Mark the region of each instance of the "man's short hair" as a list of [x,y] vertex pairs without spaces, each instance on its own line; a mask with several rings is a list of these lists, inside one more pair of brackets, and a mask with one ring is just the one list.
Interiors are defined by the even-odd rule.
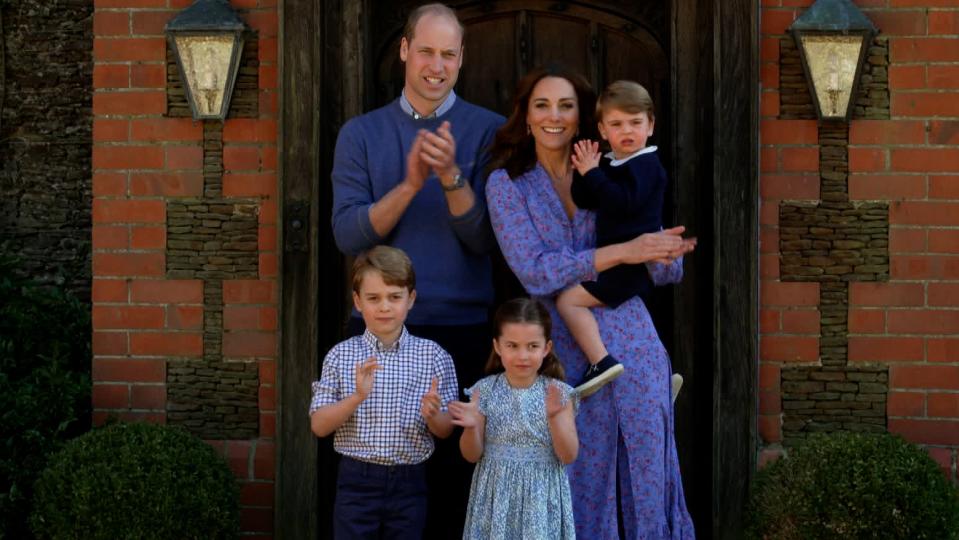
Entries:
[[595,115],[597,120],[601,122],[603,118],[603,111],[619,110],[631,114],[646,113],[650,120],[654,120],[654,106],[651,96],[643,86],[633,81],[619,80],[608,85],[598,98]]
[[356,257],[352,267],[352,288],[355,293],[359,294],[362,282],[366,274],[370,271],[376,271],[387,285],[404,287],[411,292],[415,289],[415,274],[411,260],[403,250],[385,245],[378,245]]
[[418,7],[411,12],[404,27],[403,34],[408,44],[413,41],[416,25],[423,16],[430,15],[445,17],[455,22],[460,31],[461,39],[461,47],[465,42],[465,28],[459,20],[455,11],[451,8],[441,3],[430,3]]

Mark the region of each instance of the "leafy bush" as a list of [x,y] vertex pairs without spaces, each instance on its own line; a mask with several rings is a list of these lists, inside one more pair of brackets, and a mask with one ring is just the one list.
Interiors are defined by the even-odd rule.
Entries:
[[89,310],[67,291],[55,287],[43,286],[19,274],[16,261],[0,247],[0,538],[22,538],[27,535],[33,483],[44,467],[49,456],[67,440],[89,429],[90,379],[90,334]]
[[212,539],[236,537],[239,525],[238,490],[234,476],[224,460],[207,444],[178,427],[139,423],[135,424],[115,424],[92,431],[71,441],[54,457],[37,482],[32,523],[37,538],[117,539],[122,538],[153,539]]
[[897,436],[886,434],[833,433],[813,436],[789,453],[789,457],[771,464],[758,474],[752,486],[747,519],[747,538],[768,539],[832,539],[865,538],[931,539],[942,540],[959,538],[959,494],[942,473],[935,462],[921,449]]

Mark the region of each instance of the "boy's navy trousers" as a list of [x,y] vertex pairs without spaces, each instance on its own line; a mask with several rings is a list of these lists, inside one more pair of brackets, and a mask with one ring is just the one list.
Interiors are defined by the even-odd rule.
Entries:
[[418,540],[422,538],[426,519],[427,505],[426,464],[388,466],[359,461],[343,455],[340,461],[334,510],[334,539],[339,540],[408,540]]

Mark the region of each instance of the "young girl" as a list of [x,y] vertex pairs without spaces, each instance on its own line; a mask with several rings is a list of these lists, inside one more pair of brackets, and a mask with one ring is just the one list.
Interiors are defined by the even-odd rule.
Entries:
[[464,428],[460,441],[461,452],[467,461],[479,463],[474,471],[463,539],[497,539],[506,540],[524,538],[573,539],[575,535],[569,484],[564,467],[577,457],[578,441],[574,418],[573,389],[563,382],[563,369],[552,351],[551,320],[548,311],[535,300],[520,298],[509,301],[499,308],[494,319],[495,334],[492,352],[486,368],[489,374],[465,392],[472,397],[469,403],[455,401],[448,404],[453,423]]

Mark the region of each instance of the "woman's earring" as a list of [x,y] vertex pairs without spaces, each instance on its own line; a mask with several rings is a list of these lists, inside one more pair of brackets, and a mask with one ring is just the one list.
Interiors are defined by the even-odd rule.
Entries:
[[529,124],[526,124],[526,130],[528,135],[532,134],[531,133],[531,129]]

